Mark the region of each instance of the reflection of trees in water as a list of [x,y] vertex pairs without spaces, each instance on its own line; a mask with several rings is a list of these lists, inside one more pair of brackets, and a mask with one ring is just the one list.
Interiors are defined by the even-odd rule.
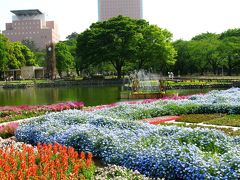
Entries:
[[15,89],[0,89],[0,106],[5,105],[36,105],[51,104],[60,102],[73,101],[82,101],[88,106],[113,103],[119,101],[120,92],[121,88],[120,86],[113,86],[91,87],[85,87],[74,86],[70,87],[63,87],[41,88],[37,88]]

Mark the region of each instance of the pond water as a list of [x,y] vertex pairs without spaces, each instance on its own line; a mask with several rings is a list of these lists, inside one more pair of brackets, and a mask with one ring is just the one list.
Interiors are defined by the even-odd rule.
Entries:
[[[35,105],[50,104],[69,101],[83,101],[86,106],[92,106],[117,102],[124,101],[119,99],[121,90],[121,86],[98,86],[84,87],[74,86],[72,87],[65,87],[43,88],[37,88],[15,89],[4,89],[0,88],[0,106],[9,105]],[[172,93],[180,95],[184,95],[200,93],[205,93],[212,89],[192,89],[188,90],[172,90],[167,92],[172,94]]]

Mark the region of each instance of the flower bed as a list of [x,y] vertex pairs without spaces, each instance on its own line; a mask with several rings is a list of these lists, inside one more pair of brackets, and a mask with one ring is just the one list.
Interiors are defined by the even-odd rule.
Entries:
[[16,129],[17,128],[19,124],[17,123],[8,123],[10,124],[0,126],[0,137],[5,138],[11,137],[14,136]]
[[43,117],[38,118],[21,125],[17,128],[16,135],[17,139],[24,142],[32,144],[43,143],[52,143],[57,142],[64,145],[71,146],[78,150],[91,152],[107,164],[114,164],[137,170],[144,175],[155,178],[178,179],[238,179],[240,176],[240,137],[230,137],[220,131],[200,128],[187,128],[171,126],[162,127],[139,122],[134,120],[149,118],[164,115],[169,115],[188,114],[197,112],[210,113],[214,112],[235,113],[240,112],[240,89],[235,88],[224,91],[213,91],[205,95],[198,95],[192,96],[186,99],[176,100],[159,100],[152,102],[143,104],[139,103],[135,104],[122,104],[109,108],[87,112],[86,111],[72,110],[48,114]]
[[0,151],[0,177],[3,179],[70,179],[74,180],[81,179],[89,179],[92,177],[94,170],[94,166],[92,163],[92,154],[88,153],[86,158],[84,153],[79,154],[72,148],[67,148],[63,146],[57,144],[51,145],[38,145],[36,149],[32,147],[27,146],[23,144],[20,152],[12,147]]
[[147,119],[142,120],[142,122],[143,122],[156,125],[162,123],[171,121],[175,121],[175,120],[180,118],[180,116],[162,116],[160,117],[159,117]]
[[16,136],[18,140],[33,144],[40,143],[52,143],[56,142],[74,147],[75,149],[93,152],[94,155],[100,157],[103,162],[123,166],[138,171],[143,174],[150,177],[155,177],[175,179],[192,179],[213,178],[220,177],[220,179],[229,178],[236,179],[240,174],[240,137],[230,137],[219,131],[198,128],[194,129],[189,128],[169,127],[158,127],[158,126],[119,119],[115,119],[75,110],[76,111],[66,111],[59,113],[50,114],[45,117],[22,125],[17,129]]
[[68,102],[64,103],[61,103],[49,105],[44,105],[30,106],[26,105],[18,106],[0,106],[0,123],[4,122],[8,122],[20,119],[23,119],[38,116],[45,114],[46,112],[59,111],[60,111],[68,109],[82,109],[84,105],[82,102]]

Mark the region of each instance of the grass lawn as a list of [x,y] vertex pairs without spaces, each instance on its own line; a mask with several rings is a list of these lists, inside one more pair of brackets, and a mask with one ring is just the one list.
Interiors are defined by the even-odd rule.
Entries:
[[203,126],[191,124],[192,125],[187,125],[187,124],[183,122],[183,123],[176,124],[174,123],[161,123],[158,125],[167,126],[172,126],[185,127],[194,128],[192,129],[197,128],[201,128],[214,129],[222,131],[226,134],[232,136],[240,136],[240,130],[236,130],[234,131],[233,129],[229,128],[225,128],[209,127]]
[[240,127],[240,115],[236,115],[218,114],[192,114],[188,115],[181,115],[183,116],[175,121],[181,122],[192,123],[198,123],[211,124],[215,125],[230,126]]

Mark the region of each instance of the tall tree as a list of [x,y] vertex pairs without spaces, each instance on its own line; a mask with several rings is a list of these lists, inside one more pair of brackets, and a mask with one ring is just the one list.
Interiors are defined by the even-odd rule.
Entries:
[[22,67],[23,66],[29,66],[36,65],[36,61],[34,53],[27,47],[21,43],[19,42],[15,42],[11,43],[9,48],[8,51],[8,67],[11,69],[17,69]]
[[[129,17],[118,16],[102,22],[98,22],[91,25],[90,28],[78,36],[77,45],[77,54],[79,58],[82,69],[87,67],[92,64],[99,64],[103,62],[110,62],[114,67],[117,72],[117,77],[121,79],[123,68],[124,68],[131,64],[137,65],[137,68],[147,67],[158,64],[159,65],[174,62],[173,58],[175,54],[173,47],[170,42],[171,38],[171,34],[167,31],[154,26],[149,25],[145,20],[136,20],[128,18]],[[151,60],[152,64],[148,62]]]
[[190,41],[178,40],[174,42],[174,47],[176,50],[177,51],[176,62],[174,66],[174,70],[176,74],[183,75],[188,74],[188,73],[192,74],[197,71],[197,68],[196,63],[193,62],[190,55]]
[[71,68],[73,68],[74,64],[74,58],[71,54],[68,48],[65,44],[64,42],[61,42],[57,43],[55,48],[56,56],[56,65],[59,75],[62,76],[62,72],[64,71],[68,73],[66,74],[69,74]]
[[8,40],[4,35],[0,34],[0,75],[2,75],[2,72],[6,70],[7,68],[8,55],[8,51],[9,41]]
[[220,50],[221,50],[221,55],[224,60],[225,58],[225,67],[226,65],[228,75],[233,75],[231,74],[235,71],[237,73],[239,72],[240,66],[240,28],[236,28],[234,29],[229,29],[226,31],[220,34],[220,39],[222,42]]
[[168,65],[172,65],[176,62],[175,61],[176,52],[172,44],[172,34],[168,31],[166,29],[162,29],[154,25],[148,25],[145,21],[145,24],[139,28],[136,40],[137,44],[136,45],[136,61],[137,69],[142,69],[142,68],[146,69],[150,68],[154,66],[157,70],[164,70],[164,68]]

